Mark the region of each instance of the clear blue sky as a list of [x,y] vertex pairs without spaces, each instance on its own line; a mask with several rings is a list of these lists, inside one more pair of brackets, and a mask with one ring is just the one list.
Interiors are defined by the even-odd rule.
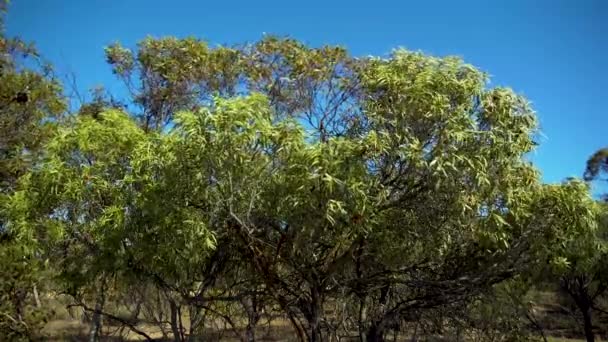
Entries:
[[215,44],[241,43],[258,39],[265,33],[288,35],[313,45],[338,44],[348,47],[354,55],[386,55],[391,49],[401,46],[438,55],[456,54],[491,74],[493,85],[507,85],[530,98],[539,116],[543,135],[541,145],[531,158],[541,168],[545,181],[555,182],[569,176],[581,176],[587,156],[598,148],[608,145],[608,83],[608,0],[396,1],[289,1],[236,1],[84,0],[13,0],[7,20],[7,32],[35,42],[44,56],[54,62],[59,73],[75,72],[80,88],[87,89],[101,83],[116,91],[118,86],[104,62],[103,47],[116,40],[130,47],[147,35],[197,36]]

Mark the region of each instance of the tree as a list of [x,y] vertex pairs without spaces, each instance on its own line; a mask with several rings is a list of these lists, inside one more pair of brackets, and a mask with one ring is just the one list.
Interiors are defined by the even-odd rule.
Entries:
[[[356,286],[368,289],[361,305],[370,307],[367,341],[382,340],[385,327],[404,316],[414,316],[423,310],[456,302],[465,302],[496,284],[512,277],[555,252],[548,248],[571,233],[588,229],[584,224],[571,228],[565,222],[586,223],[591,220],[592,213],[586,188],[577,182],[560,186],[544,186],[540,184],[536,170],[523,158],[534,146],[535,117],[524,99],[507,89],[485,89],[485,75],[455,58],[438,59],[398,49],[390,60],[374,60],[363,76],[364,86],[370,94],[365,110],[369,122],[368,135],[378,137],[367,162],[376,188],[375,223],[372,232],[365,238],[367,247],[361,252],[363,269],[355,279]],[[550,217],[545,213],[556,210]]]
[[557,282],[562,293],[572,300],[581,315],[582,329],[587,341],[595,341],[595,335],[593,325],[593,314],[607,312],[599,304],[608,287],[608,279],[606,279],[606,262],[608,254],[606,228],[606,218],[605,205],[598,203],[596,212],[597,228],[591,230],[586,233],[575,236],[565,242],[561,257],[562,263],[548,266],[547,271],[540,273],[545,281],[552,278]]
[[33,45],[22,41],[18,38],[6,37],[4,30],[4,17],[7,5],[7,1],[0,1],[0,267],[3,271],[0,276],[0,335],[0,339],[12,340],[34,338],[45,318],[45,312],[41,307],[38,291],[43,289],[44,265],[33,253],[27,240],[20,238],[7,219],[6,213],[8,198],[14,190],[19,177],[25,174],[39,156],[44,142],[52,132],[54,121],[66,110],[60,84],[53,78],[50,67],[43,62]]
[[[49,130],[52,123],[66,109],[61,86],[52,76],[50,67],[43,62],[32,44],[25,43],[18,38],[6,37],[4,33],[4,8],[2,8],[0,23],[0,95],[0,194],[5,195],[11,191],[17,178],[22,175],[40,150],[41,145],[49,134]],[[40,68],[29,68],[30,64]]]
[[[601,308],[598,303],[608,288],[608,279],[606,278],[608,261],[607,228],[606,203],[597,203],[597,230],[590,231],[567,242],[566,253],[563,260],[567,263],[556,269],[552,269],[554,276],[557,276],[560,288],[566,295],[572,299],[582,316],[583,330],[587,341],[595,341],[595,335],[593,329],[593,313],[606,313],[605,309]],[[589,158],[583,178],[589,182],[604,180],[600,177],[606,172],[608,150],[600,149]]]
[[238,51],[228,48],[211,49],[203,42],[194,38],[179,39],[173,38],[158,39],[148,38],[139,43],[137,52],[134,53],[118,44],[113,44],[106,49],[107,62],[111,65],[114,73],[123,80],[132,97],[134,103],[142,111],[136,114],[141,120],[143,127],[150,129],[162,128],[170,122],[177,111],[191,108],[197,104],[209,99],[210,95],[215,92],[230,95],[235,95],[239,74]]
[[608,172],[608,149],[604,148],[599,150],[592,155],[587,162],[586,171],[585,169],[584,178],[589,181],[598,179],[604,173]]
[[351,120],[359,114],[357,78],[356,70],[360,61],[351,57],[344,48],[331,46],[311,48],[295,40],[266,36],[260,42],[239,47],[210,47],[204,42],[192,37],[181,39],[170,37],[156,39],[149,37],[139,43],[135,52],[116,43],[106,48],[106,59],[113,71],[124,83],[131,96],[132,103],[140,109],[132,114],[140,118],[143,126],[149,128],[158,128],[167,125],[176,113],[182,110],[191,110],[208,105],[214,96],[227,97],[250,94],[254,92],[265,94],[269,99],[278,116],[288,116],[304,120],[321,135],[343,133],[344,129],[351,126],[345,124],[345,120]]
[[[136,55],[116,44],[107,50],[108,60],[114,67],[115,72],[132,84],[129,77],[138,76],[141,85],[135,93],[135,101],[142,104],[145,112],[154,113],[160,105],[153,105],[156,91],[160,91],[170,95],[162,100],[163,105],[170,105],[174,113],[176,108],[188,109],[207,106],[211,95],[215,94],[221,97],[230,97],[237,93],[237,89],[244,94],[259,92],[265,94],[273,110],[271,122],[293,119],[304,122],[314,131],[313,139],[328,140],[330,136],[344,134],[358,122],[353,118],[359,114],[355,68],[359,63],[347,55],[344,49],[333,47],[311,49],[294,40],[266,37],[260,42],[237,49],[220,48],[210,49],[203,43],[194,39],[176,40],[171,38],[156,40],[148,39],[141,43]],[[308,180],[309,184],[279,184],[272,185],[284,193],[283,185],[298,190],[305,196],[321,196],[314,210],[325,207],[323,198],[327,198],[323,184],[315,189],[314,184],[332,180],[328,178],[324,180]],[[313,315],[307,314],[313,322],[317,320],[321,295],[315,295],[314,305],[305,301],[309,296],[296,295],[293,291],[299,283],[290,283],[291,299],[283,298],[279,300],[284,306],[299,297],[296,311],[317,312]],[[284,251],[290,251],[298,238],[292,239],[278,230],[274,232],[263,232],[267,245],[278,246],[270,254]],[[325,158],[322,151],[325,147],[320,144],[314,156],[299,155],[309,164],[312,158]],[[283,224],[261,212],[256,220],[274,225]],[[328,255],[319,258],[337,258],[338,249],[333,251],[322,247]],[[309,260],[306,256],[290,255],[289,263],[298,263],[300,259]],[[320,291],[327,279],[314,281],[314,291]],[[250,236],[243,243],[251,245]],[[263,261],[270,264],[274,257]],[[275,295],[284,296],[278,291],[273,291]],[[172,114],[162,115],[170,120]],[[287,311],[294,310],[291,303]],[[345,252],[340,259],[346,259]],[[151,88],[147,85],[160,85]],[[319,262],[313,258],[311,262]]]
[[[61,286],[95,317],[90,336],[97,340],[102,318],[122,320],[104,305],[109,293],[135,290],[158,294],[157,321],[164,335],[178,341],[199,336],[206,326],[202,316],[209,313],[226,321],[243,341],[255,338],[251,327],[242,335],[227,303],[244,302],[242,316],[252,323],[257,322],[250,303],[261,296],[279,309],[290,321],[299,340],[322,341],[353,333],[368,341],[383,341],[390,327],[471,303],[491,292],[494,286],[550,263],[563,266],[567,243],[594,230],[594,205],[584,184],[575,180],[560,185],[542,185],[536,170],[524,157],[533,149],[536,118],[524,98],[505,88],[488,88],[486,75],[455,57],[438,58],[400,49],[386,59],[355,59],[338,47],[309,48],[294,40],[266,37],[258,43],[238,48],[211,48],[197,39],[145,39],[135,53],[117,44],[105,50],[115,73],[125,81],[138,108],[131,115],[102,101],[65,120],[45,147],[42,160],[20,179],[16,192],[11,195],[8,213],[13,229],[39,253],[59,265]],[[150,339],[136,324],[123,321],[132,331]],[[182,324],[187,309],[190,324]],[[236,279],[245,273],[248,284]]]

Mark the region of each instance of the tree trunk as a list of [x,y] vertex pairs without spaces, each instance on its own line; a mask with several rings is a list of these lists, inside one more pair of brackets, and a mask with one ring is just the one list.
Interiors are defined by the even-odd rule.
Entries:
[[369,328],[366,335],[366,341],[369,342],[384,342],[384,333],[383,324],[380,322],[374,322]]
[[101,290],[96,302],[95,306],[95,310],[93,313],[89,335],[89,342],[96,342],[100,340],[100,336],[102,328],[102,315],[101,313],[103,309],[105,302],[105,285],[101,285]]
[[[383,342],[386,325],[388,318],[385,314],[382,318],[374,320],[371,325],[368,329],[366,336],[367,338],[367,342]],[[379,312],[383,312],[386,305],[388,301],[390,286],[389,284],[385,284],[380,290],[380,297],[378,303]]]
[[188,306],[190,323],[188,342],[196,342],[201,340],[201,337],[196,334],[200,333],[198,329],[199,325],[203,320],[201,313],[201,308],[194,306]]
[[174,300],[173,299],[169,299],[170,308],[171,322],[170,322],[173,335],[174,341],[179,342],[181,342],[181,333],[179,321],[179,317],[178,316],[179,314],[177,306]]
[[364,298],[360,298],[359,301],[358,322],[359,342],[365,342],[365,337],[364,322],[366,321],[366,317],[365,302]]
[[365,303],[366,305],[366,296],[365,291],[362,290],[358,282],[363,278],[363,270],[362,259],[364,244],[365,240],[359,239],[357,247],[355,251],[355,268],[357,279],[356,293],[358,297],[359,301],[358,320],[358,324],[359,342],[365,342],[365,332],[366,310]]
[[322,335],[320,323],[320,318],[322,307],[320,293],[318,286],[313,286],[311,290],[311,308],[310,312],[311,316],[310,319],[311,335],[311,342],[322,342]]
[[582,309],[584,324],[584,331],[586,339],[587,342],[595,342],[595,337],[593,331],[592,321],[591,316],[591,308],[587,308],[583,310]]
[[39,298],[39,294],[38,293],[36,284],[34,284],[33,287],[33,293],[35,301],[36,307],[37,308],[41,308],[41,303]]
[[595,337],[593,333],[592,314],[593,300],[588,291],[589,280],[584,276],[579,277],[570,278],[562,278],[561,283],[562,289],[564,289],[574,300],[578,308],[581,312],[583,316],[584,331],[587,342],[595,342]]
[[247,324],[246,328],[245,337],[247,342],[255,342],[256,337],[255,336],[255,328],[259,319],[260,313],[259,315],[258,309],[257,296],[255,293],[250,296],[247,296],[243,301],[243,305],[245,309],[247,316]]
[[252,327],[250,323],[249,323],[246,328],[246,341],[249,342],[254,342],[255,340],[255,327]]

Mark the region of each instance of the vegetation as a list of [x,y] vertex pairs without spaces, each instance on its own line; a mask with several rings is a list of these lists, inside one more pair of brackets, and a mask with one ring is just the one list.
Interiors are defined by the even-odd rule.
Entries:
[[101,91],[75,112],[66,112],[66,100],[49,67],[22,60],[21,56],[40,61],[33,47],[2,35],[0,74],[0,269],[0,340],[33,340],[47,337],[46,322],[71,313],[89,324],[88,341],[103,340],[112,325],[115,337],[183,341],[220,339],[224,331],[241,341],[260,340],[264,325],[275,331],[288,324],[287,339],[305,341],[420,339],[495,341],[548,339],[547,320],[555,316],[535,298],[548,293],[575,304],[567,306],[579,335],[591,342],[603,329],[595,318],[605,314],[607,239],[606,206],[591,196],[588,183],[605,171],[605,150],[592,157],[584,180],[570,179],[560,184],[542,184],[537,170],[525,157],[535,147],[536,117],[525,98],[506,88],[491,88],[485,73],[455,57],[439,58],[398,48],[387,58],[354,58],[344,48],[332,46],[313,48],[291,39],[267,36],[255,43],[237,47],[211,47],[196,38],[146,38],[133,51],[116,43],[106,48],[106,59],[130,96],[122,102]]

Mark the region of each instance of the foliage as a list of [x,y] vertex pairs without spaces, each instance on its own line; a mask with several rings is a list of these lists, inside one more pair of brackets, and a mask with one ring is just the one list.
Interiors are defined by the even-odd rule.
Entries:
[[[24,173],[36,155],[45,139],[50,133],[52,120],[62,114],[65,108],[65,103],[62,98],[60,85],[51,77],[50,68],[41,61],[34,47],[16,38],[6,37],[2,31],[0,35],[0,175],[0,192],[2,196],[12,189],[17,178]],[[41,68],[29,68],[26,66],[39,64]]]
[[591,156],[588,161],[584,176],[586,180],[592,180],[600,177],[600,175],[607,172],[608,168],[608,149],[600,149]]
[[588,341],[593,341],[594,337],[592,316],[607,313],[600,305],[608,287],[607,268],[608,255],[606,209],[606,203],[601,203],[596,206],[597,228],[578,236],[574,237],[565,243],[563,251],[564,255],[559,258],[563,261],[550,267],[549,275],[559,283],[562,294],[569,298],[580,315],[584,332]]
[[[196,38],[145,38],[134,52],[116,43],[106,48],[106,59],[133,97],[126,107],[101,94],[75,114],[52,122],[55,127],[34,162],[9,190],[3,210],[14,244],[2,250],[2,262],[25,271],[19,285],[2,289],[2,296],[29,299],[28,285],[47,261],[57,266],[53,284],[93,316],[92,339],[98,338],[102,316],[150,340],[150,336],[137,325],[143,315],[167,337],[180,341],[199,334],[218,321],[226,323],[241,340],[253,341],[260,317],[276,310],[290,321],[299,340],[322,341],[355,334],[370,341],[383,341],[388,331],[405,323],[454,332],[462,328],[474,335],[525,338],[526,333],[505,335],[505,331],[525,326],[518,303],[502,310],[513,299],[507,294],[519,289],[514,279],[527,279],[539,271],[587,273],[599,265],[596,206],[585,184],[575,179],[559,184],[541,184],[537,170],[525,158],[535,147],[536,117],[525,98],[506,88],[489,88],[486,74],[454,57],[439,58],[398,48],[389,58],[352,58],[344,48],[328,46],[313,48],[291,39],[265,37],[257,43],[238,47],[211,47]],[[48,100],[56,89],[43,77],[46,92],[37,92],[32,126],[47,127],[41,119],[59,112],[61,100]],[[505,318],[491,324],[481,319],[490,313]],[[240,330],[241,322],[247,322],[246,332]]]
[[45,289],[42,281],[46,276],[44,261],[35,257],[35,250],[28,238],[24,237],[7,218],[7,207],[18,205],[8,203],[8,197],[15,188],[18,178],[34,165],[45,141],[52,134],[53,122],[64,112],[65,104],[61,95],[61,88],[52,76],[50,66],[44,65],[33,46],[16,38],[7,37],[4,33],[4,18],[7,2],[1,1],[0,6],[0,74],[0,270],[0,340],[18,340],[36,337],[48,314],[39,304],[36,291]]

